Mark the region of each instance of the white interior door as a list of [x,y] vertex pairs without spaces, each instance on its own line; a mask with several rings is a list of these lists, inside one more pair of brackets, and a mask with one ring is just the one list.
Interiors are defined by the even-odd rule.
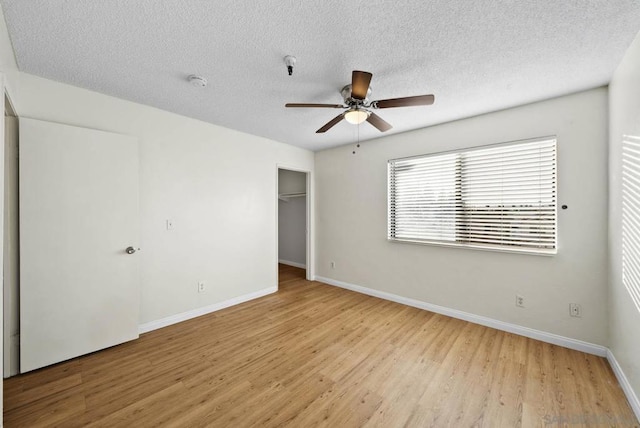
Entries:
[[139,254],[127,254],[127,247],[138,247],[139,234],[138,205],[138,154],[137,139],[128,136],[29,119],[19,118],[20,262],[20,371],[25,372],[121,343],[138,337],[139,305]]

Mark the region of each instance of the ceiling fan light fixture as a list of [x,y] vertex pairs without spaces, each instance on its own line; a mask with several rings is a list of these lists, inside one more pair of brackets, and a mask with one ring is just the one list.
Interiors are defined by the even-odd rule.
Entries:
[[352,124],[356,125],[360,124],[366,120],[371,113],[366,110],[358,108],[353,108],[344,113],[344,117],[346,121]]

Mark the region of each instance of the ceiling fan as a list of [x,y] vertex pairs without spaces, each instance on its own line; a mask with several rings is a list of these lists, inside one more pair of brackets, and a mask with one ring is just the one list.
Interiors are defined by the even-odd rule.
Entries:
[[435,99],[434,95],[424,95],[389,99],[370,101],[368,98],[371,92],[370,83],[372,77],[372,73],[355,70],[352,73],[352,83],[346,86],[340,91],[343,98],[343,104],[286,103],[284,107],[305,108],[332,108],[343,109],[344,111],[316,131],[316,133],[324,133],[344,119],[353,124],[359,124],[366,121],[382,132],[388,131],[393,126],[371,111],[371,109],[378,109],[429,105],[433,104]]

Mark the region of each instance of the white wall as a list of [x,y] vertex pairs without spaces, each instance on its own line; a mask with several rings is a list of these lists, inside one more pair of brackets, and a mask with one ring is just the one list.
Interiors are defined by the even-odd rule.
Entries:
[[609,158],[610,185],[609,214],[610,290],[609,302],[610,348],[625,374],[636,395],[640,398],[640,313],[633,303],[621,280],[621,203],[622,199],[621,184],[621,147],[623,135],[640,136],[640,33],[625,55],[610,84],[610,135]]
[[[607,88],[594,90],[367,142],[353,156],[351,147],[342,147],[316,153],[317,237],[317,275],[495,319],[602,345],[607,345],[607,170]],[[558,211],[559,254],[551,257],[399,243],[386,241],[387,203],[387,163],[389,159],[544,136],[558,135],[558,205],[567,204],[570,209]],[[582,304],[583,318],[570,318],[569,302]],[[527,308],[516,308],[515,294],[524,295]],[[330,261],[335,261],[335,269],[330,268]]]
[[[281,163],[312,171],[314,154],[305,150],[194,120],[174,114],[21,73],[13,81],[13,99],[17,114],[21,116],[120,133],[138,137],[140,142],[141,270],[142,295],[141,322],[145,323],[219,302],[277,285],[276,224],[276,164]],[[207,290],[197,294],[197,282],[204,279]],[[166,219],[174,220],[174,230],[166,231]]]
[[[306,265],[306,214],[307,200],[306,196],[289,198],[278,201],[278,256],[280,261],[285,263],[290,262],[299,265]],[[306,174],[302,172],[279,169],[278,174],[279,194],[296,193],[306,193]]]
[[[141,324],[206,306],[277,285],[276,186],[276,168],[279,163],[299,169],[313,171],[315,154],[305,150],[191,119],[164,111],[18,72],[4,23],[0,18],[0,69],[6,72],[8,91],[18,116],[27,117],[136,136],[140,140],[141,273],[142,295]],[[201,280],[206,281],[206,292],[197,293],[197,283]],[[167,232],[165,225],[167,218],[175,221],[175,229]]]

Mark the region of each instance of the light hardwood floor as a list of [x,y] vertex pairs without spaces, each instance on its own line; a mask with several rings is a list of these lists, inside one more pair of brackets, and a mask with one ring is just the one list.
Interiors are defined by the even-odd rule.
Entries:
[[144,427],[156,426],[201,427],[287,426],[368,427],[419,427],[620,426],[639,426],[606,360],[586,354],[303,279],[303,270],[281,266],[279,293],[145,334],[138,340],[4,381],[5,427],[65,426]]

